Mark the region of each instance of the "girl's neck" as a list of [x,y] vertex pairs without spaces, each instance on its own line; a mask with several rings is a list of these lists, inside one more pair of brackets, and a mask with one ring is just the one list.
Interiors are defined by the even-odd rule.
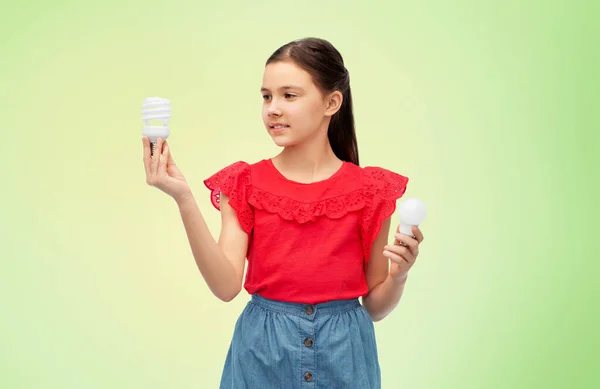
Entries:
[[272,159],[273,163],[280,172],[289,179],[294,181],[306,183],[321,181],[330,177],[342,166],[343,162],[334,154],[327,137],[326,132],[324,137],[318,137],[297,145],[286,147],[282,152]]

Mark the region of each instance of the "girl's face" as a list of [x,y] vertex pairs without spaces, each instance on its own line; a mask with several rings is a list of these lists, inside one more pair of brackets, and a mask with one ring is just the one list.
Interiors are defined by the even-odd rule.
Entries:
[[311,75],[290,61],[281,62],[269,63],[265,68],[261,92],[264,100],[262,112],[263,121],[267,130],[277,145],[282,147],[295,145],[313,137],[322,131],[326,134],[330,116],[334,114],[331,108],[331,99],[325,99],[323,95],[313,82]]

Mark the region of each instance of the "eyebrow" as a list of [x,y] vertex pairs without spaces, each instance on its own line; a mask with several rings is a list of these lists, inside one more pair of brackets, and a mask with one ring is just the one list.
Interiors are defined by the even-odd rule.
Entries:
[[[298,86],[288,85],[278,88],[280,89],[278,90],[286,90],[293,89],[301,91],[304,91],[304,89]],[[261,88],[261,92],[267,92],[271,91],[267,88],[263,87]]]

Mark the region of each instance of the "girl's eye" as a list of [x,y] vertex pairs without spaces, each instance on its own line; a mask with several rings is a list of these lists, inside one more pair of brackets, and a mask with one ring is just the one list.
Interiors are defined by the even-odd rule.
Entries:
[[[296,95],[288,93],[284,94],[285,98],[292,98],[297,97]],[[267,101],[268,100],[270,99],[270,96],[268,95],[263,95],[263,100]]]

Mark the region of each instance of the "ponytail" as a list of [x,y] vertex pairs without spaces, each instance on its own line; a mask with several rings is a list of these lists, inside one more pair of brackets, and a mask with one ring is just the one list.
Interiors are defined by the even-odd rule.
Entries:
[[349,84],[343,94],[343,101],[339,111],[333,116],[328,129],[328,138],[334,154],[340,159],[344,161],[350,162],[358,166],[359,164],[359,158],[353,111],[351,92]]

